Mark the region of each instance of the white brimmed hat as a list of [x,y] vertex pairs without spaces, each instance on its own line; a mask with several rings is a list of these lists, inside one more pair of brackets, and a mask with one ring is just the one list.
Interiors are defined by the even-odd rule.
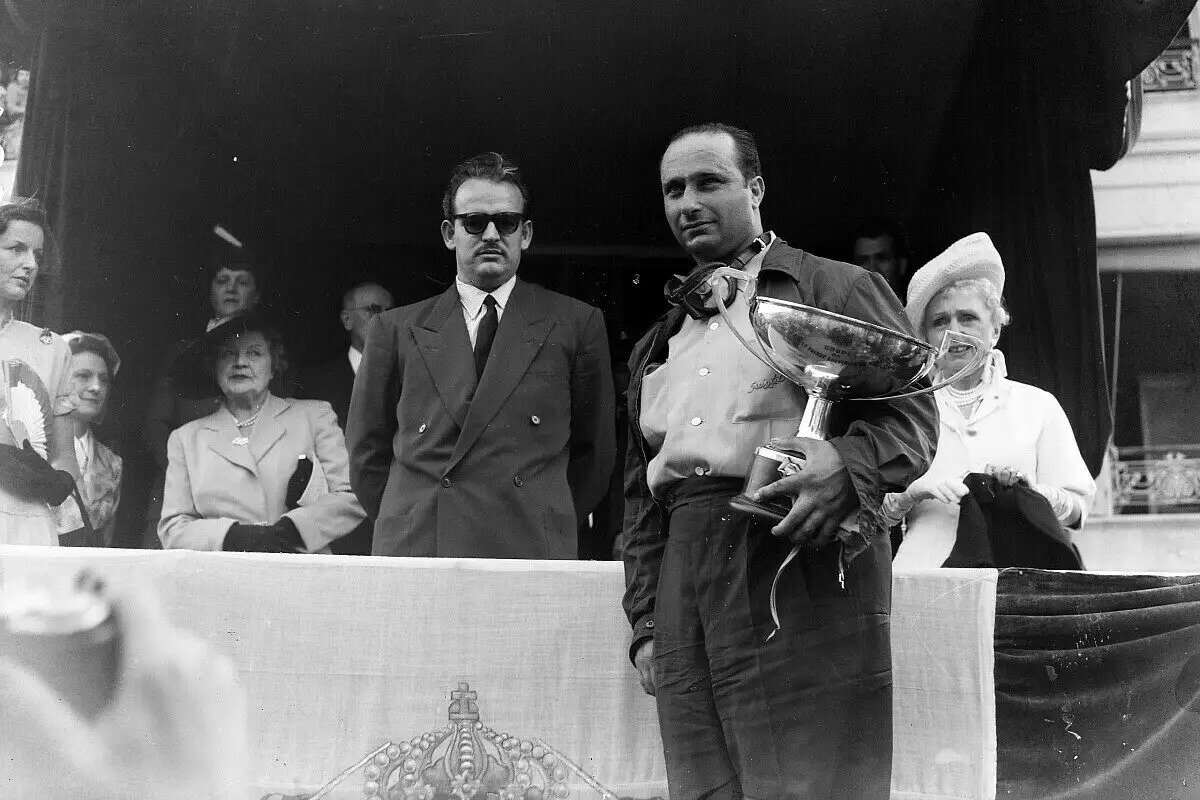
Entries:
[[928,304],[941,289],[959,280],[977,278],[986,280],[994,285],[999,293],[1003,293],[1005,278],[1004,269],[1000,255],[989,236],[981,231],[969,235],[957,241],[914,273],[909,285],[905,310],[914,329],[920,332]]

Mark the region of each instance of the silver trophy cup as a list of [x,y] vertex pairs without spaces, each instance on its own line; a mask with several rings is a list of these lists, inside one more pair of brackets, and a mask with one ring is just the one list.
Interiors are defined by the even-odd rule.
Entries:
[[[710,278],[721,317],[740,342],[767,366],[805,390],[808,399],[796,437],[826,440],[830,415],[834,402],[890,400],[928,393],[952,383],[980,368],[988,351],[977,337],[947,331],[939,348],[901,332],[817,308],[756,294],[756,278],[732,267],[720,267]],[[765,445],[758,447],[742,493],[730,502],[735,509],[780,521],[788,512],[791,504],[754,502],[750,496],[763,486],[804,469],[804,454]],[[754,335],[754,345],[742,334],[725,304],[722,281],[743,282],[749,311],[749,326]],[[917,385],[933,372],[940,358],[953,351],[956,355],[970,351],[971,357],[963,368],[931,385]]]

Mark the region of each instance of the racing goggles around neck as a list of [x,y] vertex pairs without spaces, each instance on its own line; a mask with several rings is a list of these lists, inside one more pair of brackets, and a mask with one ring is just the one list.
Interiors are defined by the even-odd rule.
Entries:
[[482,235],[486,230],[490,223],[495,225],[497,232],[501,235],[510,235],[517,231],[524,220],[524,214],[520,212],[503,212],[494,214],[474,213],[455,214],[454,219],[461,221],[464,229],[471,235]]
[[[735,266],[742,270],[760,252],[766,249],[774,240],[773,232],[768,231],[755,239],[732,260],[727,263],[715,262],[696,266],[687,276],[676,275],[669,279],[664,287],[664,295],[669,304],[682,308],[691,317],[699,321],[707,320],[719,312],[709,279],[715,270],[724,266]],[[736,282],[722,279],[724,303],[729,306],[737,295],[738,286]]]

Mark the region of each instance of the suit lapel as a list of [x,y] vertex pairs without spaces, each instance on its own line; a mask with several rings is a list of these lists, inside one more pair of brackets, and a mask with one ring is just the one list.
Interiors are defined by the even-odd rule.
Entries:
[[542,346],[552,326],[544,314],[543,304],[537,302],[537,293],[543,290],[517,279],[499,324],[488,362],[468,411],[459,437],[447,468],[451,470],[473,445],[520,382]]
[[233,440],[242,436],[241,432],[235,425],[234,417],[223,407],[205,420],[205,428],[209,448],[230,462],[243,468],[257,476],[257,465],[247,445],[240,446],[232,444]]
[[452,285],[439,299],[428,316],[420,323],[413,326],[412,333],[425,364],[444,405],[461,430],[464,426],[476,382],[473,357],[457,289]]
[[259,418],[254,425],[250,438],[249,448],[255,462],[261,464],[272,447],[285,435],[286,429],[283,423],[276,418],[292,406],[290,401],[270,395],[265,403]]

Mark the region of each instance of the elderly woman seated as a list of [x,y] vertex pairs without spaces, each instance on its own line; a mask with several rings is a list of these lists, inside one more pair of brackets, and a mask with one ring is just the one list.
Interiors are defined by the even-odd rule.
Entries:
[[[883,512],[895,522],[905,518],[908,526],[894,560],[896,567],[929,568],[942,566],[956,544],[961,500],[969,493],[963,478],[971,472],[994,475],[1002,485],[1025,484],[1047,500],[1061,527],[1081,527],[1096,487],[1082,458],[1065,413],[1053,395],[1035,387],[1007,379],[1003,354],[994,348],[1009,317],[1001,302],[1005,276],[1000,256],[986,233],[975,233],[959,241],[914,274],[909,289],[906,311],[914,327],[928,343],[939,346],[946,331],[964,332],[981,340],[990,350],[982,365],[951,385],[935,392],[940,414],[940,433],[936,454],[928,472],[903,492],[885,496]],[[937,364],[942,375],[950,376],[967,366],[972,355],[966,347],[954,347]]]
[[158,529],[164,548],[266,552],[317,552],[326,550],[330,541],[352,531],[366,516],[349,485],[347,449],[334,412],[328,402],[277,398],[268,389],[271,378],[286,367],[279,334],[254,313],[227,321],[205,336],[206,359],[223,397],[220,409],[181,427],[170,435],[163,507]]

